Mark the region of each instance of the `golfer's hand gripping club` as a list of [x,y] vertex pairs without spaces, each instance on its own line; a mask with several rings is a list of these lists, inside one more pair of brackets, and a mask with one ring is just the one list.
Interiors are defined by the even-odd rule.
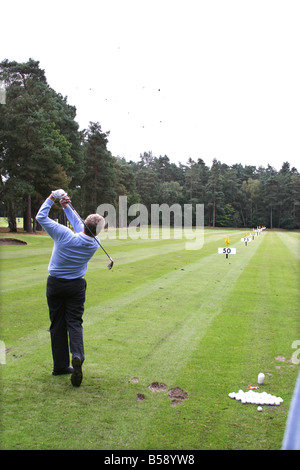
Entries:
[[54,199],[59,199],[59,200],[68,195],[67,194],[63,189],[58,189],[53,191],[52,190],[51,194]]

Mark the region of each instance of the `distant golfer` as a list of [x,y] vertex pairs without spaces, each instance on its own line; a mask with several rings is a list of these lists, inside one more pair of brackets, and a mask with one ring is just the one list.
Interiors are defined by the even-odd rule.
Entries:
[[[104,220],[99,214],[91,214],[86,218],[85,225],[90,230],[88,234],[84,225],[68,205],[71,201],[63,190],[57,190],[52,192],[39,209],[36,219],[45,230],[54,240],[54,246],[48,269],[49,273],[46,292],[51,324],[50,328],[51,344],[53,360],[53,375],[71,374],[71,381],[74,386],[80,386],[82,379],[82,364],[85,358],[84,353],[82,321],[84,310],[86,283],[85,277],[88,262],[100,246],[90,233],[96,236],[97,225]],[[71,229],[52,220],[48,215],[51,207],[58,198],[68,219],[74,229],[75,234]],[[72,367],[70,367],[69,344],[72,357]]]

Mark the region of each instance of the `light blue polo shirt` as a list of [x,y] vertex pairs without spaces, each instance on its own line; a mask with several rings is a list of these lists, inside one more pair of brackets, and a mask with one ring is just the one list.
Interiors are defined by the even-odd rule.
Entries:
[[41,206],[37,215],[36,219],[45,230],[54,240],[54,246],[48,268],[49,274],[54,277],[68,279],[74,279],[82,277],[86,274],[88,263],[99,247],[99,245],[95,239],[83,233],[84,224],[77,217],[71,208],[67,207],[64,210],[69,221],[74,229],[75,233],[69,228],[55,221],[48,216],[50,209],[54,202],[48,198]]

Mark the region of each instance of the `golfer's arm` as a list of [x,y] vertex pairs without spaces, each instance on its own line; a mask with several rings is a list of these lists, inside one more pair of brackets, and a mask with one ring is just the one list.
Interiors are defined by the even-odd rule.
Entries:
[[55,240],[61,239],[60,238],[65,235],[65,231],[70,230],[63,226],[64,225],[59,224],[48,216],[50,210],[53,204],[54,200],[49,197],[44,202],[40,208],[37,215],[36,214],[36,219],[48,234]]
[[75,232],[78,233],[82,232],[84,225],[80,219],[79,221],[79,219],[74,212],[69,206],[66,206],[64,209],[65,213]]

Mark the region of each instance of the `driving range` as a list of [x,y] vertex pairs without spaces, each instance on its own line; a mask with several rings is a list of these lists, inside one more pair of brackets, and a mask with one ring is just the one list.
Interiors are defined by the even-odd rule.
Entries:
[[[245,236],[245,230],[205,228],[203,248],[196,250],[186,250],[183,239],[120,238],[104,240],[104,245],[115,261],[113,270],[106,270],[107,259],[100,249],[90,262],[86,276],[87,290],[83,327],[86,359],[83,366],[83,382],[79,388],[72,387],[69,376],[52,376],[52,361],[50,345],[48,308],[45,293],[48,265],[53,245],[52,239],[44,234],[13,234],[27,244],[1,244],[1,362],[0,369],[2,386],[1,409],[1,449],[51,449],[198,450],[275,450],[281,448],[291,401],[299,370],[299,284],[300,232],[263,230],[246,245],[241,239]],[[283,398],[279,405],[263,405],[259,413],[256,404],[230,399],[229,394],[241,390],[245,392],[256,386],[255,392],[269,394]],[[236,249],[236,254],[219,254],[217,249],[228,246]],[[264,373],[264,382],[258,386],[258,373]],[[9,238],[13,235],[1,233],[1,238]]]

